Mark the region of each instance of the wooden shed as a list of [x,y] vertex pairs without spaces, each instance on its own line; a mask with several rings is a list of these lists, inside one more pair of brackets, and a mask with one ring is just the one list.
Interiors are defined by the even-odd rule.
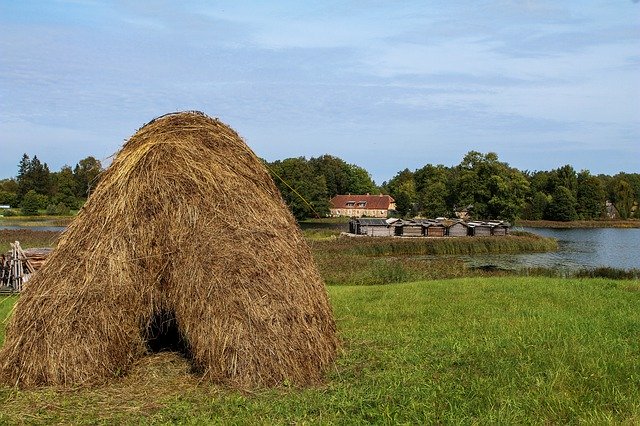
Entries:
[[492,235],[497,236],[505,236],[509,234],[509,232],[510,224],[506,222],[500,222],[490,223],[493,225],[492,230]]
[[356,219],[352,219],[349,224],[349,232],[358,235],[381,236],[393,236],[393,227],[390,226],[385,219],[369,218],[358,218]]
[[447,229],[446,235],[452,237],[458,237],[467,236],[468,234],[468,226],[465,222],[461,221],[459,221],[450,225]]
[[422,223],[418,221],[412,220],[404,220],[400,219],[393,223],[394,233],[395,236],[412,237],[417,237],[424,236],[423,227]]
[[435,222],[423,222],[424,231],[424,235],[430,237],[444,237],[446,234],[446,228],[443,223]]
[[469,235],[478,236],[492,236],[492,230],[493,226],[489,223],[485,222],[471,222],[468,224],[471,231]]
[[402,227],[402,236],[411,237],[419,237],[424,235],[423,231],[423,227],[421,223],[411,222],[409,223],[405,223]]

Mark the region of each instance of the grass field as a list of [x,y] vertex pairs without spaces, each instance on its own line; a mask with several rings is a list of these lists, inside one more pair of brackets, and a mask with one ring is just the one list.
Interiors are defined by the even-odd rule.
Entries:
[[[127,377],[96,389],[67,391],[48,389],[22,391],[0,386],[0,423],[59,423],[304,424],[424,424],[445,423],[468,424],[559,424],[576,423],[605,424],[639,424],[640,416],[640,282],[595,279],[493,277],[426,281],[380,286],[329,286],[342,344],[342,354],[322,388],[301,390],[288,388],[242,393],[197,382],[197,378],[188,374],[188,363],[173,354],[154,355],[139,363]],[[0,299],[0,316],[6,316],[16,297]]]

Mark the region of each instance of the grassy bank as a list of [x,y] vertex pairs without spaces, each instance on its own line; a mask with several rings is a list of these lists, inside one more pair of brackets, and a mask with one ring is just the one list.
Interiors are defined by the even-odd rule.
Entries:
[[[138,364],[130,375],[111,384],[90,390],[58,391],[51,389],[22,391],[0,386],[0,423],[94,423],[281,424],[452,423],[519,424],[616,423],[637,424],[640,420],[640,297],[639,282],[597,280],[565,280],[545,278],[502,278],[443,280],[368,287],[348,286],[329,288],[343,346],[342,353],[325,386],[315,389],[289,389],[240,393],[201,383],[188,373],[188,364],[181,358],[167,354],[155,355]],[[0,315],[6,315],[15,298],[0,299]]]
[[537,221],[523,220],[518,220],[517,226],[522,227],[545,228],[563,229],[572,228],[640,228],[640,220],[600,220],[578,221],[572,221],[566,222],[541,220]]

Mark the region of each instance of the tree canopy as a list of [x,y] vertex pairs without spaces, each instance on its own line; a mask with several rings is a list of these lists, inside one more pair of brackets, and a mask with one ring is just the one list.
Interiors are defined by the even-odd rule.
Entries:
[[[569,164],[549,171],[521,171],[501,161],[495,152],[483,153],[470,150],[456,166],[427,164],[413,171],[407,168],[399,171],[387,182],[377,186],[366,169],[328,154],[313,158],[298,157],[279,160],[270,163],[263,160],[269,169],[285,201],[297,219],[328,215],[330,197],[341,194],[390,194],[396,201],[397,214],[406,217],[453,217],[457,211],[469,209],[473,219],[499,219],[511,221],[518,218],[537,220],[543,219],[554,220],[596,219],[604,216],[606,200],[614,204],[621,218],[640,218],[640,173],[619,173],[613,176],[593,175],[587,170],[577,171]],[[31,157],[25,153],[19,161],[16,178],[0,180],[0,203],[23,208],[27,194],[26,210],[31,212],[36,204],[39,210],[58,213],[78,208],[95,186],[103,169],[100,161],[91,156],[81,159],[74,167],[64,166],[57,172],[53,172],[36,156]]]

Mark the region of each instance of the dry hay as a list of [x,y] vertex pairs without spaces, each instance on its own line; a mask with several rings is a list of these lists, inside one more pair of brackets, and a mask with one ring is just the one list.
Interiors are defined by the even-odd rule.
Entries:
[[180,349],[203,379],[239,388],[288,384],[301,386],[319,383],[336,354],[335,325],[324,285],[313,262],[308,246],[263,164],[231,128],[198,112],[186,112],[163,116],[142,127],[121,149],[79,215],[60,239],[58,247],[21,295],[6,331],[6,342],[0,353],[0,375],[5,383],[27,386],[47,385],[68,386],[93,385],[127,373],[134,362],[156,349]]

